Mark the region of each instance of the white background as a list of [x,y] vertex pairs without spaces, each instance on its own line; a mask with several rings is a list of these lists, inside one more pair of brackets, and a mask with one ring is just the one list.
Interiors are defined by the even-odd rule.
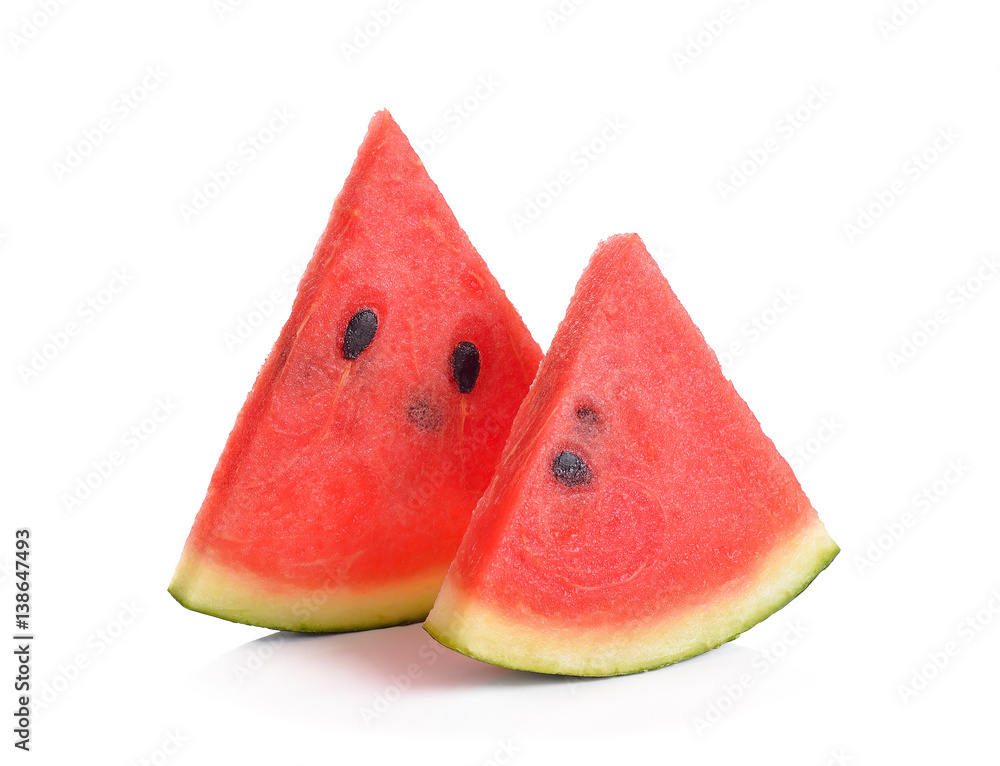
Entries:
[[[980,259],[998,253],[1000,6],[987,0],[908,2],[891,29],[892,2],[703,1],[671,4],[590,0],[556,23],[557,3],[414,2],[283,2],[247,1],[222,15],[213,1],[64,3],[9,0],[0,13],[0,264],[3,276],[3,523],[0,562],[11,568],[15,527],[32,528],[36,694],[51,698],[34,716],[33,753],[16,757],[35,763],[411,763],[460,764],[511,763],[766,763],[771,764],[1000,762],[996,737],[999,624],[997,447],[999,281]],[[340,636],[267,638],[271,633],[185,611],[165,590],[231,423],[290,306],[296,276],[310,255],[374,110],[387,106],[414,143],[440,128],[445,140],[424,155],[429,171],[543,348],[550,341],[583,266],[600,238],[622,231],[640,232],[689,311],[718,352],[742,344],[726,370],[798,475],[843,553],[798,600],[732,644],[680,665],[637,676],[574,683],[494,668],[435,647],[419,626]],[[185,222],[181,208],[232,158],[241,172],[200,214]],[[125,459],[86,501],[67,511],[65,496],[115,448]],[[725,200],[718,184],[770,138],[774,152]],[[521,232],[513,221],[564,170],[573,181]],[[857,237],[844,230],[897,179],[906,189]],[[178,408],[133,450],[121,437],[153,413],[158,397]],[[252,160],[240,145],[266,126],[275,108],[295,116]],[[224,341],[275,290],[281,303],[240,345]],[[914,698],[901,692],[950,641],[954,652]],[[577,151],[597,138],[609,118],[626,126],[584,166]],[[392,20],[354,54],[344,51],[374,12]],[[13,710],[11,651],[4,649],[2,711]],[[63,349],[45,348],[73,320],[81,330]],[[4,571],[0,615],[12,614],[13,577]],[[68,172],[58,166],[80,142],[87,156]],[[22,375],[37,351],[51,356],[37,375]],[[932,143],[941,130],[958,136],[936,158]],[[129,282],[118,294],[104,292],[115,269]],[[168,757],[160,747],[176,731],[185,742]],[[782,291],[791,291],[791,309],[768,312]],[[366,725],[363,709],[381,707],[380,694],[393,702]],[[96,146],[85,145],[104,119],[111,128]],[[2,747],[11,751],[13,719],[6,714]],[[922,346],[899,364],[906,338]],[[917,179],[910,157],[931,157]],[[135,88],[142,101],[131,108],[120,97]],[[398,691],[411,663],[421,676]],[[812,88],[832,95],[807,107]],[[784,115],[802,107],[795,130]]]

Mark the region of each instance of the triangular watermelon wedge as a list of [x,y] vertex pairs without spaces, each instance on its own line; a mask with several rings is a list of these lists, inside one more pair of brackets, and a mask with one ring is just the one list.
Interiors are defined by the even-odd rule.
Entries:
[[237,622],[297,631],[344,631],[420,621],[430,608],[477,501],[488,484],[515,415],[541,360],[540,350],[388,111],[376,114],[302,280],[288,320],[258,376],[227,441],[169,589],[183,606]]
[[588,676],[618,675],[664,666],[721,645],[775,612],[801,592],[838,552],[789,467],[722,371],[714,354],[636,235],[620,235],[604,241],[591,259],[537,376],[516,418],[493,482],[480,502],[425,627],[440,642],[470,656],[502,666],[540,672]]

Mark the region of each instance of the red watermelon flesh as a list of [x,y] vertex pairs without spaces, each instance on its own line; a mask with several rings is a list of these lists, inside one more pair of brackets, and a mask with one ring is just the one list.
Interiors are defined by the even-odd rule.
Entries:
[[677,661],[722,644],[776,611],[804,589],[838,552],[789,467],[722,371],[714,354],[636,235],[619,235],[602,243],[590,262],[515,422],[495,477],[478,506],[425,627],[439,641],[473,657],[512,668],[576,675],[611,675],[640,671]]
[[426,616],[475,506],[491,477],[513,419],[540,363],[541,351],[461,227],[398,126],[386,111],[375,116],[302,280],[288,320],[260,372],[229,437],[185,547],[169,591],[187,608],[240,622],[287,630],[341,631],[417,621]]

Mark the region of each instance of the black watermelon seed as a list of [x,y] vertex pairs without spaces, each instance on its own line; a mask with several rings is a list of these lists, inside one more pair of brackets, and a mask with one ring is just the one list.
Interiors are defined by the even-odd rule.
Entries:
[[424,397],[416,397],[410,401],[407,411],[407,417],[414,426],[420,430],[426,432],[438,431],[442,422],[442,415],[440,409],[431,401]]
[[353,315],[346,328],[342,349],[344,358],[350,360],[355,360],[372,343],[378,328],[378,318],[373,310],[366,308],[360,310]]
[[599,418],[597,414],[592,408],[585,406],[581,406],[576,411],[576,417],[581,424],[589,427],[598,425],[599,421]]
[[561,451],[553,461],[551,467],[552,474],[559,482],[568,487],[580,486],[591,482],[591,471],[584,461],[576,454],[570,451]]
[[479,351],[475,344],[468,341],[463,341],[456,345],[451,358],[452,373],[460,393],[467,394],[473,390],[479,376],[481,363]]

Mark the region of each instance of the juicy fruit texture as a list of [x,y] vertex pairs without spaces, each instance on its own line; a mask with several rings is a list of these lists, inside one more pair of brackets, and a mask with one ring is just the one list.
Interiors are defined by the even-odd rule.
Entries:
[[257,378],[225,446],[169,590],[186,607],[239,622],[289,630],[342,631],[418,621],[426,616],[478,499],[487,486],[514,417],[541,360],[540,349],[461,228],[400,129],[386,111],[375,116],[301,283],[289,318]]
[[730,640],[786,604],[809,584],[838,552],[789,467],[722,372],[717,359],[636,235],[619,235],[602,243],[590,262],[515,422],[491,485],[479,504],[425,627],[440,642],[472,657],[511,668],[575,675],[614,675],[654,668],[696,655]]

